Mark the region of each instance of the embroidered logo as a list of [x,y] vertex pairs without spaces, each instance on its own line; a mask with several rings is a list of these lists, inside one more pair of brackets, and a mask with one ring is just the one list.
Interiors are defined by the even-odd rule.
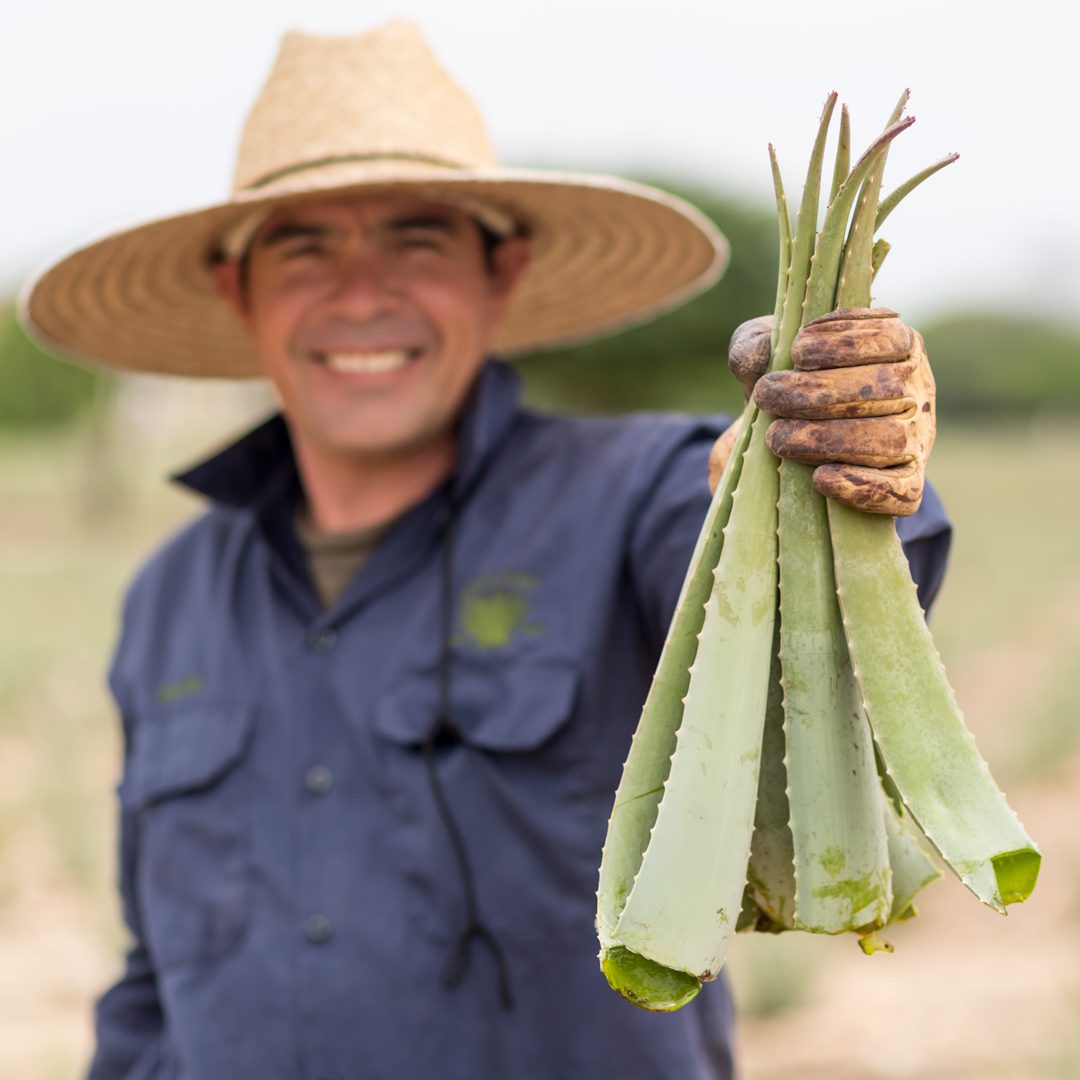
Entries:
[[184,678],[164,685],[159,688],[156,695],[158,701],[164,703],[170,703],[192,695],[199,692],[203,687],[203,679],[198,675],[190,675]]
[[534,636],[543,633],[543,625],[530,618],[531,594],[538,583],[533,575],[512,571],[500,571],[474,579],[462,590],[458,606],[459,614],[457,632],[450,642],[457,646],[466,645],[482,652],[505,647],[516,634]]

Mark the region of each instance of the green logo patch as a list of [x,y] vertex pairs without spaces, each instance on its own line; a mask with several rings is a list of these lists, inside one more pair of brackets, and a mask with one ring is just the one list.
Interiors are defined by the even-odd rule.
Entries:
[[197,675],[190,675],[182,679],[164,685],[159,688],[156,695],[158,701],[164,703],[170,703],[197,693],[203,688],[203,679]]
[[502,571],[478,577],[468,584],[461,593],[458,606],[459,614],[457,632],[452,639],[453,645],[465,645],[483,652],[504,647],[509,644],[516,634],[534,636],[543,633],[543,625],[530,619],[531,595],[537,584],[536,578],[528,574],[512,571]]

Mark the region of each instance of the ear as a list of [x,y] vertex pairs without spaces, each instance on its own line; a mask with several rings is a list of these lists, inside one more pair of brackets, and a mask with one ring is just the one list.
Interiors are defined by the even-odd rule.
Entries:
[[529,263],[531,255],[529,240],[521,236],[512,236],[501,242],[494,250],[491,270],[489,271],[490,287],[491,332],[496,331],[501,325],[514,294]]
[[492,273],[493,295],[501,299],[508,300],[528,266],[531,256],[531,250],[528,238],[523,236],[511,236],[498,244],[493,253],[493,264]]
[[239,261],[230,259],[216,262],[212,265],[211,270],[215,290],[243,323],[247,325],[249,318],[248,307],[245,292],[241,282],[240,265]]

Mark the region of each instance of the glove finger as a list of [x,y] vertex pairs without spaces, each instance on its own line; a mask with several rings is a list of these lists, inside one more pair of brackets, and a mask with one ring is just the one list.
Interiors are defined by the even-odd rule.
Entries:
[[812,474],[812,484],[822,495],[861,511],[896,516],[909,516],[917,511],[923,494],[924,474],[916,461],[907,464],[884,469],[836,464],[820,465]]
[[784,371],[766,374],[756,384],[753,395],[755,403],[763,410],[781,418],[798,419],[827,419],[883,416],[907,413],[915,407],[914,399],[909,394],[908,382],[914,369],[914,363],[876,364],[822,371]]
[[798,370],[814,370],[849,367],[867,364],[899,361],[907,358],[913,346],[913,331],[890,309],[841,309],[809,323],[799,331],[792,345],[792,364]]
[[771,316],[764,316],[746,321],[736,328],[730,341],[728,361],[730,370],[745,387],[752,388],[756,382],[768,369],[770,358]]
[[904,464],[917,457],[916,424],[914,420],[887,416],[883,417],[818,421],[806,420],[776,420],[769,427],[766,434],[767,445],[777,456],[810,464],[837,463],[883,468]]
[[736,442],[742,421],[740,416],[718,438],[711,449],[707,465],[709,490],[714,495]]

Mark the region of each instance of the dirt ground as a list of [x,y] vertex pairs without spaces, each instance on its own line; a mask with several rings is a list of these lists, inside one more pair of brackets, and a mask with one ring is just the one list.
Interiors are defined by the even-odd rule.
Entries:
[[1044,853],[1044,862],[1036,892],[1025,905],[1011,908],[1007,919],[982,906],[951,876],[931,885],[920,905],[921,917],[891,935],[897,952],[867,957],[847,942],[823,942],[828,949],[805,1001],[785,1014],[742,1023],[740,1052],[746,1080],[929,1080],[1027,1080],[1080,1077],[1080,831],[1075,825],[1080,799],[1080,755],[1076,755],[1030,788],[1010,791],[1010,801]]

